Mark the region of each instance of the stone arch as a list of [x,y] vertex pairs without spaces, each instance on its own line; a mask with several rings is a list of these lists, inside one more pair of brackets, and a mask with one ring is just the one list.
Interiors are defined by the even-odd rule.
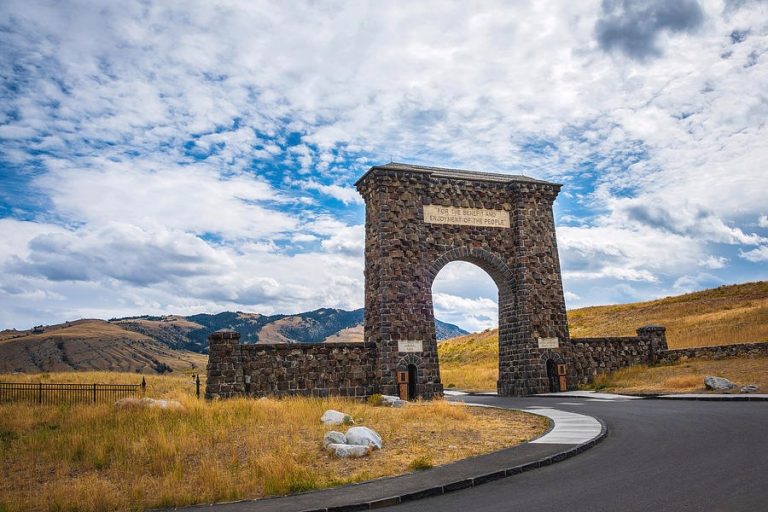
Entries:
[[[513,341],[509,334],[513,331],[515,318],[515,292],[516,286],[514,273],[508,266],[502,257],[487,249],[474,247],[458,247],[447,251],[437,258],[427,271],[430,282],[430,289],[439,272],[451,262],[460,261],[471,263],[481,269],[489,275],[496,285],[498,292],[498,325],[499,329],[498,346],[499,357],[498,368],[499,379],[496,384],[497,390],[509,384],[504,381],[509,380],[510,372],[506,372],[506,380],[504,369],[510,367],[509,354]],[[430,295],[430,306],[433,306],[431,294]],[[439,372],[439,359],[436,364]]]
[[462,261],[474,264],[486,272],[493,280],[496,284],[500,292],[511,292],[515,289],[514,274],[503,258],[484,248],[472,247],[457,247],[447,251],[441,255],[428,267],[427,272],[428,278],[430,282],[430,286],[442,268],[449,263],[456,261]]
[[402,359],[417,353],[421,361],[419,392],[425,399],[443,394],[438,362],[431,287],[438,272],[450,261],[464,261],[475,264],[489,274],[499,288],[499,378],[497,389],[500,395],[520,395],[546,391],[539,359],[543,349],[550,345],[566,359],[570,358],[571,347],[568,333],[552,211],[552,205],[560,186],[526,177],[390,163],[372,168],[355,183],[366,203],[365,294],[365,341],[376,347],[376,370],[380,392],[387,394],[397,394],[396,371]]

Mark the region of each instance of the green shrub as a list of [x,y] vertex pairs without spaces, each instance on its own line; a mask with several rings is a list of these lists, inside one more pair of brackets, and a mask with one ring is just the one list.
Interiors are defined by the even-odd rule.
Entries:
[[424,470],[429,469],[433,467],[433,463],[431,459],[428,455],[421,455],[412,460],[408,467],[410,469],[415,471],[420,470]]

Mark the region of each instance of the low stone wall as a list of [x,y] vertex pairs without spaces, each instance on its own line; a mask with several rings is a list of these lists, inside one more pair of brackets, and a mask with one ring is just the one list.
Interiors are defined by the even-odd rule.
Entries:
[[265,344],[241,345],[239,333],[232,331],[219,331],[209,336],[210,354],[207,372],[206,398],[227,398],[235,396],[339,396],[364,397],[375,393],[375,375],[373,369],[375,347],[361,343],[279,344]]
[[573,346],[573,364],[577,378],[580,384],[591,383],[596,375],[612,372],[636,364],[654,364],[660,361],[661,355],[667,351],[667,346],[664,327],[658,326],[646,326],[637,329],[637,336],[629,337],[571,338]]
[[743,357],[768,356],[768,342],[737,344],[689,348],[668,350],[661,354],[660,362],[665,363],[671,363],[689,358],[710,359],[720,359],[734,357]]

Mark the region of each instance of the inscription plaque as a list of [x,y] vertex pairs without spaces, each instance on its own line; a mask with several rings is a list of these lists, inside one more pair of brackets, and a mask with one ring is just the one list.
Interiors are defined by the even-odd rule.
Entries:
[[435,224],[446,224],[508,228],[510,227],[510,216],[508,211],[492,209],[464,208],[430,205],[424,205],[423,210],[425,222]]
[[538,348],[543,349],[548,349],[559,348],[559,339],[556,337],[546,338],[538,337]]
[[398,340],[398,352],[423,352],[423,340]]

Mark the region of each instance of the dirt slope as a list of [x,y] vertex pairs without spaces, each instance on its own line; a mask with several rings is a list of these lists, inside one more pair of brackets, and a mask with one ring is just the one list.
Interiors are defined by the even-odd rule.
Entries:
[[161,373],[170,369],[177,371],[190,370],[204,371],[207,358],[199,354],[171,349],[145,335],[127,330],[102,320],[80,320],[46,327],[41,332],[29,331],[3,331],[0,335],[0,373],[23,372],[27,373],[40,372],[82,370],[100,370],[151,373]]

